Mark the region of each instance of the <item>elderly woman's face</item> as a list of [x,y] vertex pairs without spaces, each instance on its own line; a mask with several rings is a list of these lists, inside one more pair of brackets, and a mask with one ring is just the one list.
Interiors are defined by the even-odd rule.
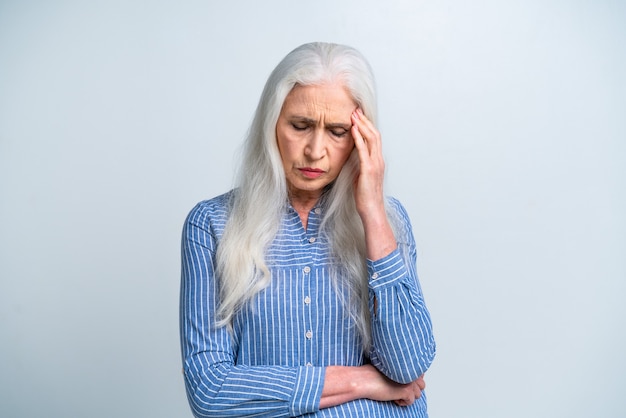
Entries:
[[336,179],[354,147],[354,143],[351,133],[351,116],[357,105],[344,87],[338,83],[310,86],[297,86],[287,95],[278,119],[276,130],[277,141],[290,192],[292,199],[318,197],[326,186]]

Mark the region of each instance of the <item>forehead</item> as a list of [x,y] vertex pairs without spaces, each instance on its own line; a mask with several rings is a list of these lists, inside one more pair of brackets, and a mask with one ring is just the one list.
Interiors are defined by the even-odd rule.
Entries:
[[286,98],[281,113],[290,115],[301,114],[304,116],[315,116],[321,113],[326,114],[342,115],[349,117],[357,105],[346,87],[338,83],[304,86],[298,85],[293,88]]

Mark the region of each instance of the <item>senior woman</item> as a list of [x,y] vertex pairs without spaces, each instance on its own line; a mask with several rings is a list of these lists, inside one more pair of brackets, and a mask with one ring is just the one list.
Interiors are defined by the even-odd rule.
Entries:
[[407,213],[398,201],[383,195],[384,164],[380,134],[376,127],[376,101],[373,75],[363,56],[351,47],[315,42],[297,47],[278,64],[266,83],[247,138],[236,189],[198,204],[189,214],[182,234],[181,341],[186,389],[193,413],[198,417],[254,416],[275,417],[427,417],[423,375],[436,354],[431,323],[416,274],[416,249]]

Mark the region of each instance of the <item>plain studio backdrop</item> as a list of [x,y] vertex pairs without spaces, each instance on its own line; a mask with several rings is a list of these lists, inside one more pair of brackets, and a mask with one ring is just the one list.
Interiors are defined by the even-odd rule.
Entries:
[[387,193],[400,198],[411,215],[419,248],[419,273],[434,323],[439,353],[427,377],[430,412],[432,418],[626,417],[626,307],[626,5],[619,0],[559,1],[294,1],[4,1],[0,1],[0,417],[191,417],[182,381],[178,326],[181,226],[194,203],[229,190],[241,143],[267,76],[282,57],[299,44],[319,39],[357,46],[369,59],[377,77],[380,99],[380,123],[387,163]]

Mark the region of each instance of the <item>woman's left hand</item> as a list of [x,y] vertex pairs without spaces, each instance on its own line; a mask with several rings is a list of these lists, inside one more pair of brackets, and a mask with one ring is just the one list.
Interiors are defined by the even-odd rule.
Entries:
[[380,215],[380,210],[384,210],[384,202],[383,185],[385,166],[382,152],[381,135],[372,122],[366,118],[361,109],[357,108],[352,115],[352,126],[351,131],[358,154],[359,158],[359,172],[356,179],[355,190],[355,197],[357,210],[362,218],[373,213]]
[[356,209],[363,223],[365,234],[368,259],[377,260],[387,255],[397,247],[394,235],[386,215],[383,189],[385,165],[382,150],[381,135],[372,122],[364,116],[363,112],[358,108],[352,113],[352,126],[351,131],[359,157],[359,170],[354,184]]

